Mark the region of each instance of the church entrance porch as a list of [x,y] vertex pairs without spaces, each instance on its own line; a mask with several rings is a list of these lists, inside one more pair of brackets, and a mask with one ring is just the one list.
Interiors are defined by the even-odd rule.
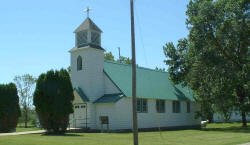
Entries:
[[75,113],[71,114],[70,119],[70,127],[75,128],[87,128],[88,126],[88,117],[87,110],[88,112],[87,107],[87,103],[77,103],[79,104],[74,104],[74,112]]

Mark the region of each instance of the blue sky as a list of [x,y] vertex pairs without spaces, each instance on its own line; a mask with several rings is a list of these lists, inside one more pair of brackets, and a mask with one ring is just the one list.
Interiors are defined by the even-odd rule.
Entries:
[[[0,2],[0,83],[8,83],[13,81],[14,76],[28,73],[36,77],[40,74],[48,70],[53,69],[67,68],[70,63],[70,56],[68,52],[74,45],[74,36],[73,32],[84,20],[87,17],[83,10],[88,6],[93,9],[90,13],[90,18],[103,30],[102,39],[102,47],[112,52],[117,59],[118,53],[117,47],[121,47],[121,55],[131,57],[130,28],[130,17],[129,0],[44,0],[40,1],[30,0],[8,0]],[[188,33],[185,23],[185,17],[186,6],[190,0],[135,0],[135,18],[136,40],[136,49],[137,63],[141,66],[151,68],[159,67],[164,68],[168,67],[162,62],[165,58],[162,48],[165,43],[171,41],[175,43],[181,38],[186,37]]]

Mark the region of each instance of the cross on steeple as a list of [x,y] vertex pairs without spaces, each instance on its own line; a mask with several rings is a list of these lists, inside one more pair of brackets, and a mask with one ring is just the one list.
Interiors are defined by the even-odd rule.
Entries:
[[89,11],[92,10],[92,8],[91,10],[88,6],[87,9],[83,10],[87,13],[87,17],[89,17]]

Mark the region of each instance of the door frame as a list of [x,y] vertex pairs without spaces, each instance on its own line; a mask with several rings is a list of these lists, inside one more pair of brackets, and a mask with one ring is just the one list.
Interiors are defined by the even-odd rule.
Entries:
[[[76,129],[76,121],[79,120],[85,120],[85,126],[87,129],[88,125],[88,108],[87,110],[88,106],[87,103],[83,102],[85,103],[77,103],[73,104],[74,109],[73,116],[73,125]],[[85,107],[84,106],[85,110],[85,118],[81,119],[77,119],[75,113],[75,108],[76,110],[75,106],[79,106],[80,109],[83,104]]]

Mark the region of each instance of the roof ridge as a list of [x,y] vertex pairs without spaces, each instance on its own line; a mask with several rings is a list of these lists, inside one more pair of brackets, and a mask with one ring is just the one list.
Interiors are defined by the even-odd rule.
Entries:
[[108,93],[110,94],[105,94],[102,96],[109,95],[122,95],[124,93]]
[[151,68],[141,67],[143,66],[138,66],[138,68],[152,71],[156,72],[165,73],[169,74],[169,72],[165,71],[166,72],[158,70],[156,70]]
[[[161,71],[153,69],[140,66],[137,66],[137,68],[141,69],[148,70],[156,72],[165,73],[169,74],[169,72],[165,71],[166,72],[162,71]],[[128,66],[133,66],[131,64],[127,64],[116,62],[110,60],[104,59],[105,62],[110,63],[121,65]]]
[[110,60],[104,59],[105,62],[116,64],[121,65],[125,65],[130,66],[132,64],[127,64],[116,62]]

